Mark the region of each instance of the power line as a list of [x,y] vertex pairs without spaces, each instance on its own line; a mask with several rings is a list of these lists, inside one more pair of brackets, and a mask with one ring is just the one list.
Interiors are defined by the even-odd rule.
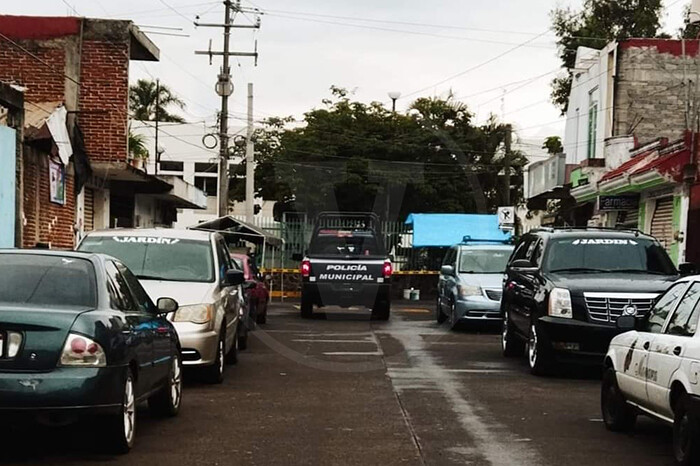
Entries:
[[[383,27],[364,25],[325,20],[307,18],[278,14],[268,14],[266,15],[270,16],[301,21],[350,27],[371,30],[375,30],[387,32],[407,34],[440,38],[473,42],[503,45],[517,45],[517,43],[484,39],[445,35],[426,32],[387,28]],[[549,45],[543,44],[538,44],[526,45],[530,47],[552,49],[557,45],[553,43]]]
[[512,48],[511,48],[500,54],[475,66],[473,66],[463,71],[453,75],[434,84],[412,92],[411,92],[401,97],[404,98],[418,94],[467,74],[483,67],[531,43],[548,33],[551,29],[547,29],[546,31]]

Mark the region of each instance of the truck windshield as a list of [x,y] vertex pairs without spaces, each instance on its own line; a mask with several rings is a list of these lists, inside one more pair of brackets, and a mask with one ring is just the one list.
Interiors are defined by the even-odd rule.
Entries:
[[508,249],[465,249],[461,250],[461,256],[459,273],[493,274],[502,273],[506,270],[506,266],[512,250]]
[[211,246],[208,241],[183,240],[171,238],[135,236],[120,236],[116,235],[107,237],[89,237],[84,240],[79,249],[85,251],[103,253],[114,257],[122,261],[139,279],[152,280],[192,282],[214,282],[214,267]]
[[60,306],[86,308],[96,308],[97,297],[95,271],[92,263],[88,260],[70,257],[48,256],[21,254],[2,254],[0,258],[0,304],[24,304],[48,306]]
[[559,272],[579,272],[594,271],[600,273],[610,272],[633,273],[644,273],[664,275],[673,275],[677,273],[675,267],[666,252],[657,242],[642,238],[627,239],[613,238],[569,238],[553,240],[547,255],[544,270],[554,273]]
[[347,236],[333,235],[322,235],[317,237],[311,242],[309,254],[314,255],[320,255],[361,256],[382,256],[383,252],[378,243],[375,237],[367,235],[358,236],[358,235]]

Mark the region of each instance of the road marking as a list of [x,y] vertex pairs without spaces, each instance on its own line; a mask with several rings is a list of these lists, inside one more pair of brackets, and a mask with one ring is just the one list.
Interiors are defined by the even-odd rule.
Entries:
[[403,377],[412,373],[401,372],[403,363],[392,363],[390,359],[385,360],[387,367],[387,374],[400,401],[403,391],[412,389],[412,385],[423,386],[429,383],[433,390],[440,392],[458,418],[464,433],[473,439],[475,448],[491,465],[506,465],[515,464],[524,466],[542,464],[535,450],[526,442],[515,442],[519,439],[504,426],[497,424],[482,405],[474,406],[470,401],[476,404],[478,400],[462,393],[469,389],[456,374],[441,366],[430,350],[430,343],[425,341],[416,323],[406,321],[397,316],[389,327],[377,332],[387,334],[402,344],[412,369],[417,371],[415,378]]
[[323,354],[327,356],[381,356],[384,354],[380,351],[375,351],[373,352],[324,352]]

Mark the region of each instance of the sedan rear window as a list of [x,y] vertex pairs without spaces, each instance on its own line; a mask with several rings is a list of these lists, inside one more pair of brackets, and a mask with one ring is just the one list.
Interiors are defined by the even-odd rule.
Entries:
[[214,282],[214,265],[211,245],[209,241],[184,240],[172,238],[161,238],[137,236],[116,236],[96,236],[88,237],[81,243],[79,250],[84,251],[107,254],[121,260],[139,279],[150,280],[193,282]]
[[59,306],[86,308],[95,308],[97,299],[95,272],[93,265],[89,260],[70,257],[50,256],[22,254],[0,254],[0,304],[5,305],[19,304]]

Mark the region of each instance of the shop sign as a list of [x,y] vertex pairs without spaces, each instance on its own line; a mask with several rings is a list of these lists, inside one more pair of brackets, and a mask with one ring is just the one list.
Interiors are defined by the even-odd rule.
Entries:
[[639,195],[621,195],[619,196],[599,196],[599,210],[603,212],[612,211],[621,211],[634,210],[639,208]]

